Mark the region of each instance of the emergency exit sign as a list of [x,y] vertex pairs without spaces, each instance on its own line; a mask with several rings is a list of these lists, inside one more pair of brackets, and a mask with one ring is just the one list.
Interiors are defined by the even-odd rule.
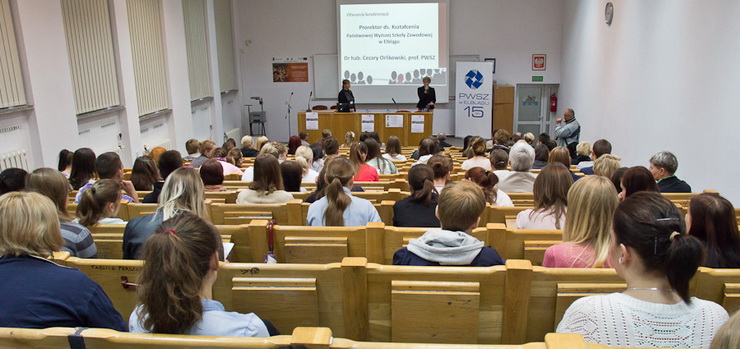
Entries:
[[543,76],[532,76],[532,82],[543,82]]

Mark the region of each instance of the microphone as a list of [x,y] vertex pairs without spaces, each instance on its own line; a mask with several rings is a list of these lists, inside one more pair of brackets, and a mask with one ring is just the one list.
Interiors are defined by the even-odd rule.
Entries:
[[310,93],[307,103],[308,108],[307,108],[306,112],[311,112],[312,110],[310,105],[310,101],[313,94],[313,91],[310,91]]
[[400,110],[399,109],[397,104],[394,98],[392,98],[392,102],[393,101],[396,108],[396,111]]

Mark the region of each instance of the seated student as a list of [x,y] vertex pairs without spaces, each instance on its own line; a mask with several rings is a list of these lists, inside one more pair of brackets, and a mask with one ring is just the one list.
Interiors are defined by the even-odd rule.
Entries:
[[438,143],[435,139],[427,137],[421,140],[418,149],[410,157],[417,160],[412,166],[419,164],[426,164],[429,158],[434,155],[438,153]]
[[163,147],[153,147],[155,148],[151,149],[148,156],[153,160],[155,164],[158,162],[160,155],[166,151],[167,151],[167,149]]
[[301,146],[296,149],[294,160],[298,164],[299,164],[302,170],[302,174],[301,181],[315,183],[318,172],[313,170],[312,168],[314,160],[313,159],[313,151],[310,147],[306,146]]
[[[496,131],[493,135],[489,149],[500,149],[507,152],[511,149],[507,145],[511,137],[509,133],[505,129],[501,129]],[[488,146],[488,144],[485,145]]]
[[255,314],[242,314],[234,312],[227,312],[221,303],[212,299],[212,290],[219,266],[219,249],[222,248],[220,234],[215,227],[197,216],[188,213],[184,213],[163,222],[146,242],[142,254],[145,263],[138,281],[139,285],[138,294],[139,304],[129,317],[129,332],[242,337],[266,337],[270,336],[264,322]]
[[243,156],[240,149],[236,148],[230,149],[226,156],[226,162],[237,167],[241,172],[241,168],[242,160]]
[[475,167],[465,172],[465,179],[469,180],[479,185],[479,186],[483,191],[487,202],[493,206],[504,207],[514,207],[513,202],[507,194],[496,187],[499,178],[492,172],[479,167]]
[[691,193],[691,189],[690,185],[676,177],[675,173],[678,167],[678,163],[675,155],[670,152],[664,151],[652,156],[650,160],[650,171],[657,183],[661,193]]
[[494,149],[490,154],[491,167],[494,172],[498,177],[500,173],[506,173],[501,171],[507,171],[507,168],[509,160],[509,153],[503,150],[499,149]]
[[307,131],[301,131],[299,134],[299,138],[301,141],[301,146],[305,146],[310,147],[311,145],[311,143],[309,141],[309,135]]
[[18,168],[10,168],[0,172],[0,195],[5,194],[11,192],[20,191],[24,190],[26,182],[26,178],[28,174],[25,170]]
[[243,175],[241,169],[233,164],[229,163],[226,159],[227,155],[228,155],[228,151],[223,148],[216,148],[213,153],[213,159],[217,160],[222,166],[224,176],[225,175],[232,174],[236,174]]
[[179,152],[175,150],[170,150],[165,152],[161,155],[157,164],[160,176],[162,177],[162,181],[159,181],[153,184],[153,188],[152,192],[146,195],[142,201],[142,203],[157,203],[160,194],[165,181],[170,174],[175,170],[183,166],[183,160]]
[[68,180],[58,171],[48,168],[40,168],[35,170],[28,176],[27,185],[27,191],[36,192],[45,196],[52,200],[57,209],[57,213],[60,223],[60,228],[64,244],[61,251],[68,251],[71,256],[82,258],[97,258],[97,249],[92,236],[89,230],[80,224],[72,222],[72,218],[67,211],[68,196],[70,191]]
[[[122,195],[122,200],[135,203],[139,201],[137,192],[131,181],[123,179],[123,166],[118,154],[111,152],[106,152],[97,157],[95,161],[95,169],[100,179],[111,179],[118,183],[121,189],[127,194]],[[74,203],[79,203],[82,196],[86,190],[92,186],[95,181],[90,181],[79,188]]]
[[253,137],[249,135],[245,135],[247,136],[242,137],[241,142],[242,147],[241,150],[243,157],[256,157],[259,153],[259,149],[257,149],[253,148],[254,144]]
[[582,162],[591,162],[592,165],[593,163],[590,157],[591,151],[591,143],[587,141],[583,141],[578,144],[576,148],[576,152],[577,156],[572,160],[571,165],[578,165]]
[[[278,163],[282,163],[286,159],[287,155],[287,148],[282,144],[278,142],[269,142],[265,143],[260,151],[259,155],[266,154],[272,155],[274,157],[278,160]],[[241,180],[243,181],[250,182],[254,180],[254,172],[255,170],[254,165],[245,169],[242,176]]]
[[568,192],[573,183],[570,171],[559,163],[552,163],[543,168],[535,181],[533,192],[535,207],[532,209],[527,209],[518,213],[516,219],[516,229],[563,229],[565,225],[565,217],[567,209],[567,198]]
[[61,235],[57,209],[49,198],[34,192],[14,192],[0,196],[0,280],[2,278],[0,304],[0,327],[32,328],[41,329],[52,327],[84,327],[107,328],[126,332],[126,324],[101,287],[78,269],[60,266],[49,259],[53,251],[59,251],[65,243]]
[[469,235],[478,225],[486,204],[482,190],[474,183],[467,181],[449,183],[440,195],[437,207],[437,216],[441,223],[441,230],[429,230],[417,239],[411,239],[407,247],[402,248],[394,253],[393,265],[409,265],[432,266],[446,265],[469,266],[488,266],[505,264],[505,262],[493,248],[484,246],[484,243]]
[[338,152],[340,147],[337,139],[330,136],[322,141],[321,146],[312,145],[312,149],[314,153],[314,161],[311,167],[317,173],[321,171],[326,161],[332,158],[339,156]]
[[545,145],[541,144],[534,147],[535,155],[534,162],[532,168],[535,169],[540,169],[547,165],[549,157],[549,148]]
[[635,193],[642,191],[650,191],[659,192],[659,189],[649,170],[641,166],[636,166],[628,169],[621,178],[621,190],[618,195],[620,201],[625,199]]
[[229,138],[222,144],[221,148],[222,148],[227,152],[228,152],[233,149],[236,149],[236,140],[233,138]]
[[383,155],[384,158],[393,161],[402,162],[407,160],[406,156],[402,154],[402,150],[399,138],[395,136],[390,136],[386,143],[385,152]]
[[617,206],[618,202],[613,184],[607,178],[600,176],[588,176],[574,183],[568,193],[568,208],[563,235],[563,243],[557,244],[550,247],[545,251],[543,263],[543,267],[574,268],[611,267],[608,260],[609,242],[609,237],[612,221],[613,213]]
[[[153,184],[158,181],[159,175],[155,161],[149,156],[145,155],[137,158],[134,163],[130,179],[134,187],[138,191],[149,191],[153,190]],[[157,157],[160,159],[161,155]]]
[[472,140],[470,144],[470,148],[472,149],[473,157],[464,161],[461,165],[462,170],[468,170],[475,167],[479,167],[485,170],[491,170],[491,164],[489,159],[486,155],[486,148],[484,139],[477,137]]
[[442,155],[437,154],[431,157],[430,158],[427,163],[432,169],[434,173],[434,186],[438,193],[441,193],[446,184],[450,183],[450,175],[452,168],[452,163],[450,159]]
[[624,292],[579,298],[568,308],[557,328],[558,333],[582,334],[587,342],[618,347],[663,347],[704,348],[708,347],[714,335],[728,318],[726,310],[716,303],[689,296],[689,283],[703,260],[702,244],[698,239],[685,233],[685,226],[680,212],[672,202],[657,192],[639,192],[620,203],[614,214],[610,246],[610,260],[618,275],[624,279],[627,287]]
[[264,135],[257,138],[255,149],[259,152],[263,148],[265,144],[269,143],[269,139],[265,136]]
[[621,166],[621,158],[611,154],[605,154],[595,161],[593,166],[594,174],[600,176],[610,179],[615,171],[617,171]]
[[90,182],[96,176],[95,167],[96,155],[90,148],[80,148],[74,152],[72,160],[72,167],[69,178],[70,184],[73,190],[78,190],[82,187]]
[[411,193],[411,195],[396,202],[393,207],[394,215],[393,222],[393,226],[404,227],[439,227],[440,223],[435,213],[439,194],[436,190],[433,183],[434,177],[434,172],[430,166],[422,164],[411,168],[408,172],[408,182]]
[[[335,159],[339,157],[333,157],[328,159],[327,159],[324,165],[316,178],[316,190],[309,195],[305,200],[306,203],[312,203],[322,198],[325,194],[325,190],[328,185],[324,179],[326,175],[326,164]],[[363,188],[356,185],[352,185],[351,190],[353,192],[364,192]]]
[[186,150],[188,154],[187,156],[182,159],[185,161],[192,161],[199,157],[201,154],[200,155],[199,150],[201,143],[201,142],[196,139],[189,139],[186,143]]
[[365,162],[368,165],[373,167],[377,170],[379,174],[397,174],[398,171],[395,165],[392,161],[385,158],[381,155],[380,144],[376,140],[372,138],[367,138],[364,142],[367,147],[368,151]]
[[241,191],[236,199],[236,203],[241,204],[263,204],[284,203],[294,198],[291,194],[285,191],[278,161],[274,156],[267,154],[261,154],[255,159],[254,166],[254,179],[248,189]]
[[307,226],[363,226],[370,222],[381,222],[380,216],[371,202],[351,195],[350,189],[353,185],[355,174],[352,164],[348,159],[338,156],[325,165],[325,176],[319,180],[325,180],[324,196],[311,204],[308,209]]
[[299,163],[295,161],[284,161],[280,166],[280,173],[282,177],[284,188],[286,192],[304,192],[307,190],[301,187],[303,173],[303,169]]
[[437,135],[437,139],[439,143],[439,146],[444,149],[445,148],[451,147],[452,145],[447,142],[446,141],[446,134],[443,132],[439,132]]
[[120,207],[122,198],[120,184],[114,180],[108,179],[97,180],[88,190],[86,190],[83,194],[76,211],[77,221],[82,225],[88,228],[98,224],[125,224],[127,222],[117,217]]
[[64,175],[67,179],[70,177],[72,165],[73,152],[66,149],[62,149],[58,156],[59,160],[58,161],[58,171]]
[[512,169],[511,171],[496,171],[495,173],[499,178],[499,189],[507,193],[516,192],[532,192],[534,183],[537,175],[530,172],[534,159],[534,149],[524,142],[518,142],[511,147],[509,154],[509,163]]
[[368,182],[373,181],[379,181],[379,174],[376,168],[366,164],[365,161],[367,157],[368,151],[367,145],[363,142],[356,142],[350,149],[350,160],[355,174],[354,181]]
[[740,268],[740,237],[735,210],[730,202],[723,197],[715,194],[700,194],[693,197],[690,201],[688,211],[685,218],[689,235],[694,236],[704,243],[706,252],[705,262],[700,265],[712,268]]
[[197,171],[191,168],[180,167],[171,173],[166,180],[159,198],[159,207],[155,213],[131,219],[127,224],[124,230],[123,241],[123,259],[136,259],[147,238],[152,235],[157,226],[166,220],[184,212],[189,212],[203,219],[208,219],[208,214],[205,203],[204,185]]
[[301,146],[301,138],[295,135],[289,137],[288,146],[288,153],[289,155],[293,155],[295,154],[295,150],[300,146]]
[[591,156],[591,161],[582,161],[575,167],[583,173],[587,175],[593,175],[593,165],[596,160],[605,154],[611,154],[612,146],[610,142],[604,139],[600,139],[593,144]]
[[352,146],[352,144],[356,142],[355,135],[356,134],[352,131],[346,131],[344,139],[345,139],[343,144],[340,146],[343,148],[348,148]]
[[[570,152],[567,147],[556,147],[549,153],[548,163],[561,163],[570,171],[570,166],[571,161]],[[571,172],[571,176],[574,182],[580,179],[581,177]],[[601,170],[605,167],[601,164]]]
[[710,349],[733,349],[740,348],[740,311],[736,311],[722,327],[718,330],[711,343]]
[[218,146],[211,140],[206,140],[200,143],[199,151],[201,155],[191,161],[190,166],[194,168],[199,168],[207,160],[212,157],[215,150]]
[[205,192],[221,192],[226,191],[223,185],[224,178],[223,169],[221,164],[218,160],[214,159],[209,159],[202,165],[199,171],[199,175],[204,184],[204,188]]

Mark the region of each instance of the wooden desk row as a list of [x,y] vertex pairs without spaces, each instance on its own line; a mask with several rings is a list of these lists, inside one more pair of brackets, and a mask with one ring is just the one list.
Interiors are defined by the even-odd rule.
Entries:
[[[371,116],[373,131],[378,132],[380,139],[384,142],[391,136],[399,137],[402,146],[417,146],[422,139],[432,135],[433,112],[398,112],[376,113],[367,112],[349,113],[340,113],[332,111],[315,111],[308,113],[304,111],[298,113],[298,132],[307,131],[309,136],[309,142],[313,142],[322,138],[322,130],[330,128],[333,136],[343,143],[345,132],[354,131],[357,140],[363,129],[362,122],[364,115]],[[401,127],[395,127],[387,122],[387,118],[393,118],[397,117],[402,119]],[[424,123],[418,124],[422,129],[418,133],[412,126],[412,119],[421,118]],[[307,114],[309,119],[317,118],[317,124],[307,123]]]

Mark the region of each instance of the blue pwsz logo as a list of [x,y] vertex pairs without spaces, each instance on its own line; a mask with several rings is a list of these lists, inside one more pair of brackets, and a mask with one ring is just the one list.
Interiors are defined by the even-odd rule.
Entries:
[[465,75],[466,78],[465,82],[468,87],[472,89],[478,89],[483,83],[483,75],[477,70],[471,70]]

